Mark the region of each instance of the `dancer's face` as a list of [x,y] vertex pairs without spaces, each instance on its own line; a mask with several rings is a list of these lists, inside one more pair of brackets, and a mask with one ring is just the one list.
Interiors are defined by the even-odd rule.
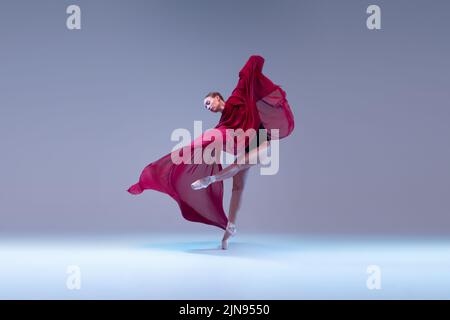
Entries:
[[204,100],[204,107],[213,112],[219,112],[220,110],[220,97],[218,96],[214,97],[206,97]]

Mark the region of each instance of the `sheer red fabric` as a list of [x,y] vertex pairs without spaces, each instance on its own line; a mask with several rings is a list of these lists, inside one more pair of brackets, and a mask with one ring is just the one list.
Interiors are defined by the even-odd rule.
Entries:
[[[228,220],[223,208],[223,181],[217,181],[205,189],[195,190],[191,189],[191,183],[198,179],[215,174],[223,168],[219,160],[212,163],[194,163],[194,156],[212,144],[217,142],[208,135],[209,129],[189,145],[174,151],[151,163],[144,168],[137,183],[128,188],[128,192],[135,195],[142,193],[145,189],[151,189],[162,192],[170,196],[177,202],[183,217],[187,220],[216,226],[225,230]],[[265,58],[253,54],[239,72],[239,82],[227,100],[219,122],[214,129],[221,133],[223,140],[223,149],[236,155],[236,148],[232,150],[225,149],[228,139],[236,139],[227,134],[226,129],[258,130],[261,124],[267,129],[270,136],[270,129],[279,129],[279,139],[289,136],[294,128],[294,118],[284,90],[280,86],[275,84],[262,73]],[[182,155],[186,152],[190,152],[187,157],[191,160],[175,164],[172,157],[174,153]],[[246,141],[246,146],[251,142]]]

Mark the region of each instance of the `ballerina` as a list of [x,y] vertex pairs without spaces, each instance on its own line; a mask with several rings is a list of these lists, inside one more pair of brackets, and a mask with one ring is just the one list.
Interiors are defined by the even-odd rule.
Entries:
[[[262,73],[264,58],[257,55],[252,55],[240,71],[238,84],[226,101],[219,92],[211,92],[204,99],[204,107],[213,112],[222,113],[219,122],[214,129],[222,134],[226,152],[230,152],[237,157],[235,161],[223,169],[221,162],[205,163],[198,163],[192,161],[196,148],[203,150],[209,146],[213,141],[206,138],[206,132],[188,146],[179,149],[164,156],[158,160],[147,165],[142,171],[138,182],[127,189],[129,193],[136,195],[141,193],[146,189],[151,189],[165,193],[172,197],[178,204],[183,217],[190,221],[213,225],[225,230],[221,246],[223,250],[228,248],[228,239],[236,233],[236,215],[240,206],[243,191],[249,168],[262,160],[267,153],[272,138],[280,139],[290,135],[294,128],[294,118],[284,90],[280,86],[275,84]],[[253,138],[245,141],[245,152],[227,149],[229,140],[234,138],[228,135],[228,129],[256,130],[261,129],[268,133],[265,139],[260,139],[260,135],[256,135],[256,147],[254,147]],[[228,218],[223,209],[223,180],[233,177],[233,185]],[[174,152],[182,154],[189,152],[191,161],[174,163],[172,156]],[[274,138],[270,133],[274,129],[278,132]]]
[[[210,175],[194,181],[191,185],[192,189],[197,190],[207,188],[210,184],[227,179],[232,178],[232,192],[229,206],[228,223],[222,241],[222,249],[228,249],[228,239],[236,234],[237,230],[236,225],[236,216],[241,204],[242,194],[244,190],[249,168],[256,164],[259,164],[265,157],[270,146],[270,140],[266,135],[266,140],[261,143],[259,136],[256,136],[257,144],[255,148],[246,147],[245,154],[239,156],[233,163],[214,175]],[[204,107],[212,112],[222,112],[225,106],[225,102],[222,95],[218,92],[210,92],[204,99]],[[259,130],[266,129],[261,125]]]

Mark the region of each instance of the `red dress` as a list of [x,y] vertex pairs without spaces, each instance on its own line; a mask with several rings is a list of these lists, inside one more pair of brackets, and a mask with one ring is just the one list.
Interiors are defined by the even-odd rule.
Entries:
[[[176,164],[172,161],[171,152],[158,160],[147,165],[143,170],[137,183],[128,188],[127,192],[137,195],[147,189],[151,189],[168,194],[178,203],[182,216],[189,221],[198,222],[216,226],[225,230],[228,220],[223,208],[223,181],[218,181],[204,189],[196,190],[191,189],[191,183],[203,177],[213,175],[223,169],[220,162],[210,164],[204,163],[180,163]],[[289,135],[294,130],[294,118],[284,90],[278,85],[276,85],[262,73],[264,58],[253,54],[240,71],[238,84],[226,102],[219,122],[215,128],[221,132],[225,143],[228,138],[225,133],[226,129],[241,129],[246,130],[251,128],[258,130],[262,124],[270,133],[270,129],[278,129],[280,139]],[[195,154],[194,149],[198,147],[202,150],[212,142],[210,137],[203,139],[205,132],[200,137],[194,140],[189,146],[183,147],[174,152],[182,154],[190,149],[192,158]],[[236,155],[236,150],[231,151]]]

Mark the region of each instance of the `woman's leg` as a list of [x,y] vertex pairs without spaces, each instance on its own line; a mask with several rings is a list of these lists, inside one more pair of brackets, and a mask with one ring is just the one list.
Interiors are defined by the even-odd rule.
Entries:
[[240,207],[242,195],[245,185],[248,174],[249,168],[248,168],[240,171],[240,172],[233,176],[233,181],[232,192],[230,202],[228,220],[234,224],[236,220],[236,214]]
[[214,175],[205,177],[196,181],[190,185],[195,190],[206,188],[210,184],[217,181],[221,181],[233,177],[241,171],[249,168],[254,165],[259,163],[261,158],[266,156],[267,149],[270,145],[270,141],[264,141],[260,146],[251,150],[240,157],[232,164],[228,166]]
[[[236,220],[237,211],[239,210],[241,202],[243,192],[248,174],[249,168],[241,170],[233,176],[233,181],[232,192],[230,201],[229,210],[228,221],[233,225],[235,224]],[[227,230],[226,230],[222,240],[222,248],[227,250],[227,241],[232,234]]]

